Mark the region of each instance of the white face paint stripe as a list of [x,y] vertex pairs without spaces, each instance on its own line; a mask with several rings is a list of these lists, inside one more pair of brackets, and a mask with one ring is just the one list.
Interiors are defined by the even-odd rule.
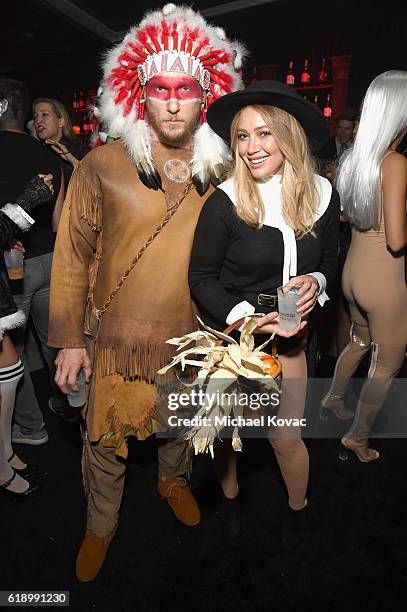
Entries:
[[171,98],[164,100],[161,99],[150,94],[147,98],[148,100],[151,99],[158,103],[165,105],[171,102],[176,102],[182,105],[193,103],[202,102],[201,98],[193,98],[185,100],[176,98]]

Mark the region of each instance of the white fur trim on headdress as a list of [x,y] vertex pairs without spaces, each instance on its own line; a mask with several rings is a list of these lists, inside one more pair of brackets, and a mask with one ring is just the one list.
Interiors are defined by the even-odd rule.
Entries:
[[165,16],[170,14],[176,10],[176,5],[172,3],[168,3],[170,4],[165,5],[162,10],[163,15],[165,15]]
[[208,123],[204,123],[196,131],[194,137],[194,151],[192,161],[192,175],[197,177],[204,183],[206,177],[210,177],[215,184],[219,183],[224,177],[225,171],[230,165],[232,158],[228,148],[224,141],[211,129]]
[[[221,28],[210,25],[200,14],[185,6],[177,6],[171,3],[166,5],[163,9],[148,12],[140,24],[130,29],[123,41],[107,53],[103,68],[104,73],[103,90],[97,103],[101,120],[109,126],[109,133],[115,137],[120,136],[129,114],[135,110],[134,121],[138,118],[139,101],[142,93],[142,84],[139,77],[151,77],[155,68],[162,70],[165,63],[165,56],[174,52],[179,55],[179,62],[171,62],[171,66],[197,77],[202,86],[203,75],[209,73],[208,105],[220,96],[244,87],[240,72],[242,60],[247,54],[245,47],[236,41],[229,41]],[[152,55],[160,58],[150,70],[148,75],[143,75],[146,68],[151,68]],[[197,63],[202,69],[196,71]]]
[[[121,43],[107,53],[104,68],[103,89],[97,103],[99,118],[108,129],[109,135],[114,138],[123,136],[128,151],[137,168],[148,176],[156,174],[151,154],[150,131],[144,120],[144,85],[157,73],[175,72],[188,74],[197,79],[205,93],[207,106],[223,95],[243,88],[243,83],[240,70],[246,51],[242,44],[227,39],[223,29],[209,24],[201,15],[190,8],[169,3],[161,10],[149,11],[142,21],[128,32]],[[220,145],[220,139],[206,126],[202,126],[194,140],[195,148],[193,158],[193,176],[199,176],[203,186],[209,183],[209,177],[219,180],[219,174],[229,160],[225,145]]]
[[151,138],[151,131],[146,121],[142,120],[135,121],[131,116],[126,123],[123,138],[126,148],[131,158],[135,164],[138,170],[141,170],[148,175],[154,174],[155,171],[152,159]]

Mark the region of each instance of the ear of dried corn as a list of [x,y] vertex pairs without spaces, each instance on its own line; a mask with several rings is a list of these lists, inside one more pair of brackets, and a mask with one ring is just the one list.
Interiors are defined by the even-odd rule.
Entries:
[[[264,343],[256,349],[253,334],[258,321],[253,317],[246,317],[242,326],[239,344],[233,338],[206,325],[198,318],[202,329],[180,337],[167,340],[168,344],[177,346],[177,353],[169,364],[159,370],[157,374],[164,374],[170,369],[178,365],[184,370],[186,366],[194,366],[199,368],[196,378],[189,387],[197,386],[201,389],[206,383],[205,400],[196,413],[195,417],[207,417],[210,425],[193,427],[185,436],[190,442],[195,450],[195,454],[209,452],[213,458],[213,441],[218,437],[223,427],[214,425],[225,417],[232,416],[236,417],[243,416],[243,406],[228,403],[222,405],[222,401],[211,403],[210,398],[216,397],[221,398],[223,394],[239,387],[238,378],[242,376],[250,380],[261,380],[267,390],[279,391],[278,381],[268,373],[269,365],[260,358],[268,354],[262,351],[272,339],[274,334]],[[236,426],[232,438],[232,445],[235,451],[241,451],[242,443]],[[226,346],[215,346],[218,339],[226,342]],[[196,346],[184,348],[194,341]],[[198,355],[202,360],[190,358]]]

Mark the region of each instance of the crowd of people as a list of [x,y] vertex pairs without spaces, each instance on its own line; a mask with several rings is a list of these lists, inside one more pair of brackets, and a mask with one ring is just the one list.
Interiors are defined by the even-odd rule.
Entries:
[[[359,114],[350,108],[337,118],[337,134],[330,140],[326,121],[320,111],[289,87],[275,81],[259,81],[244,89],[240,71],[247,51],[192,10],[171,5],[148,14],[106,57],[97,114],[108,133],[108,144],[90,150],[74,137],[66,109],[57,99],[37,98],[32,105],[32,135],[27,134],[28,94],[22,82],[0,78],[0,239],[2,249],[24,250],[24,280],[22,293],[11,296],[4,274],[0,278],[0,328],[2,332],[0,360],[0,493],[25,500],[40,491],[32,469],[13,451],[13,444],[43,445],[48,439],[42,411],[35,397],[24,349],[27,322],[30,316],[39,340],[53,390],[48,407],[68,422],[79,419],[65,398],[69,388],[78,391],[78,375],[82,369],[86,385],[86,400],[79,422],[84,442],[82,468],[87,504],[87,526],[75,564],[79,581],[92,581],[99,573],[117,528],[124,484],[129,435],[141,440],[162,431],[166,386],[176,381],[176,374],[163,381],[157,373],[174,356],[174,347],[166,341],[197,329],[197,312],[205,323],[219,332],[246,317],[257,316],[255,334],[259,345],[275,334],[282,371],[279,415],[302,419],[308,380],[306,355],[313,318],[330,298],[343,308],[342,326],[348,325],[349,342],[340,349],[331,386],[321,403],[326,411],[351,423],[341,443],[365,463],[380,457],[368,442],[371,424],[382,406],[391,382],[403,364],[407,342],[405,265],[407,160],[397,149],[407,133],[407,72],[392,70],[378,76],[369,86]],[[289,552],[297,545],[306,526],[309,458],[299,427],[270,428],[268,436],[288,492],[287,515],[282,526],[282,543]],[[182,523],[192,527],[200,522],[200,509],[187,482],[193,466],[191,448],[186,438],[158,436],[159,492]],[[236,538],[241,522],[236,456],[227,433],[214,447],[214,466],[222,491],[221,523],[228,538]],[[355,413],[346,406],[346,386],[365,355],[370,352],[370,368]],[[288,332],[280,322],[277,288],[286,293],[295,288],[300,322]],[[343,304],[338,269],[342,270]]]

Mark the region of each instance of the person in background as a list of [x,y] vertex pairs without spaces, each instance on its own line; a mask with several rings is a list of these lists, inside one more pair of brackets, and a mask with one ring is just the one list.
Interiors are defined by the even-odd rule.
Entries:
[[[30,478],[36,474],[33,468],[28,465],[13,451],[11,437],[11,429],[16,388],[23,374],[23,365],[9,336],[6,332],[24,324],[24,313],[18,310],[4,277],[0,275],[0,494],[13,498],[28,499],[37,493],[40,488],[38,484],[30,482]],[[28,231],[34,222],[31,216],[27,213],[37,206],[49,200],[53,191],[52,182],[52,175],[40,175],[33,177],[22,194],[12,203],[8,203],[0,208],[0,248],[7,249],[10,239],[19,231]],[[0,100],[0,116],[4,107],[4,100]]]
[[38,139],[48,145],[59,157],[62,169],[64,174],[65,188],[68,186],[73,170],[90,149],[88,145],[81,142],[73,132],[70,117],[64,105],[58,100],[46,98],[37,98],[33,103],[33,116],[34,128]]
[[369,447],[368,437],[375,418],[385,399],[389,386],[403,364],[407,342],[407,296],[404,249],[407,243],[406,201],[407,197],[407,159],[396,150],[407,132],[407,71],[392,70],[379,75],[370,84],[363,103],[360,122],[354,145],[342,158],[337,176],[337,187],[340,194],[344,213],[352,226],[352,238],[342,276],[343,291],[349,305],[351,318],[350,341],[339,356],[336,365],[332,384],[322,404],[328,411],[346,411],[345,394],[349,380],[365,356],[370,352],[370,365],[367,378],[359,395],[354,422],[341,444],[354,452],[361,462],[378,460],[379,452]]
[[[350,319],[347,303],[343,295],[341,283],[342,271],[350,243],[350,226],[345,217],[341,215],[339,234],[339,258],[337,274],[331,292],[331,302],[318,319],[317,324],[318,348],[320,354],[336,358],[347,344]],[[343,113],[336,118],[336,135],[330,138],[325,145],[316,152],[316,156],[319,161],[321,173],[334,184],[338,165],[342,154],[352,145],[357,131],[359,119],[359,112],[351,108],[347,108]],[[341,411],[339,409],[334,412],[339,419],[345,420],[351,416],[350,411]]]
[[316,157],[323,162],[331,162],[336,160],[352,145],[354,136],[354,130],[358,117],[358,112],[354,109],[348,108],[336,118],[336,134],[330,138],[328,140],[321,148],[316,151]]
[[[30,314],[41,345],[42,354],[49,370],[53,396],[50,401],[54,407],[62,410],[67,404],[65,396],[60,393],[54,381],[56,351],[47,346],[50,273],[55,237],[64,198],[63,177],[58,161],[52,153],[39,142],[25,132],[25,123],[29,108],[28,93],[23,83],[14,79],[0,78],[0,101],[7,107],[0,117],[0,205],[15,201],[29,180],[36,174],[53,174],[54,194],[50,200],[31,213],[35,223],[31,231],[23,235],[17,234],[14,238],[21,242],[25,251],[24,273],[25,272],[23,293],[15,296],[16,305],[25,312],[26,322]],[[37,401],[24,353],[25,325],[13,332],[13,339],[24,366],[24,376],[17,391],[16,404],[14,416],[15,424],[12,432],[13,442],[34,445],[40,445],[47,442],[48,436],[42,412]]]

